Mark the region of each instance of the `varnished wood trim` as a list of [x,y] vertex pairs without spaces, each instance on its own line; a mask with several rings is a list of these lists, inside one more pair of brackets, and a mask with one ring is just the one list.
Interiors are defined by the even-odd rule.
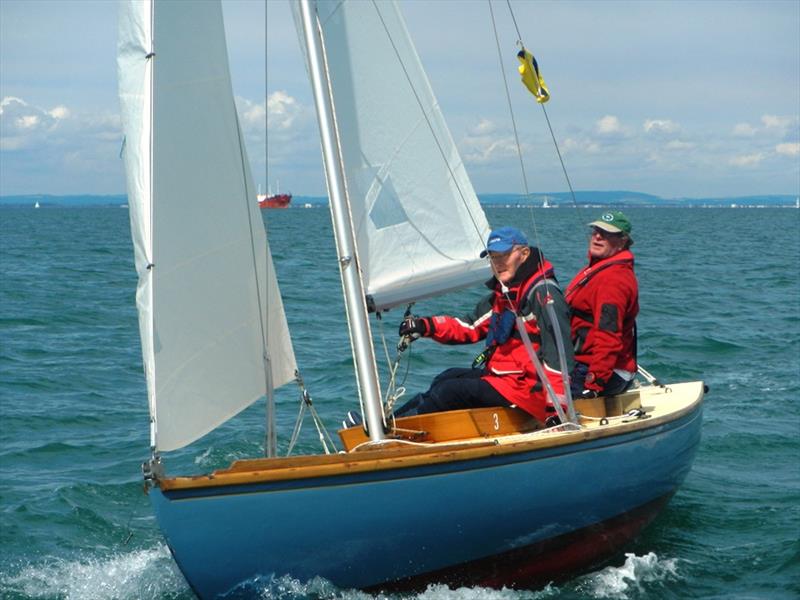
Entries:
[[[395,419],[393,430],[386,434],[388,438],[415,442],[438,443],[477,438],[483,438],[535,431],[544,427],[534,418],[520,409],[507,407],[485,408],[458,410],[420,415]],[[351,452],[369,441],[363,428],[357,426],[338,431],[345,451]]]

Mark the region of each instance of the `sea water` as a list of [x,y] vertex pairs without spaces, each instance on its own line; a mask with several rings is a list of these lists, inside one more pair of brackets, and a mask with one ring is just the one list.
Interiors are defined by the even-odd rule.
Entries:
[[[630,209],[641,294],[639,357],[642,365],[665,382],[702,379],[708,384],[701,447],[684,485],[653,524],[606,565],[563,582],[528,591],[431,586],[421,594],[389,597],[431,600],[609,598],[800,598],[800,211],[793,209]],[[45,208],[0,207],[0,598],[121,599],[192,598],[161,536],[142,486],[140,463],[149,457],[148,417],[134,297],[136,281],[127,210],[119,207]],[[357,403],[328,210],[323,207],[264,212],[298,362],[316,407],[330,432]],[[490,223],[522,226],[554,263],[564,285],[585,261],[586,225],[601,209],[488,208]],[[218,430],[166,459],[169,473],[200,473],[227,465],[233,459],[263,454],[264,406],[256,404]],[[397,376],[409,394],[419,391],[443,368],[470,364],[476,347],[445,347],[423,339],[413,345]],[[324,581],[300,582],[285,578],[250,582],[247,594],[260,598],[306,598],[369,599],[371,595],[339,589]],[[467,313],[483,292],[479,287],[415,305],[415,314]],[[280,449],[285,452],[300,402],[296,387],[290,385],[278,391]],[[383,338],[392,359],[400,311],[394,310],[373,325],[379,355],[384,364]],[[306,421],[295,453],[319,452],[316,430]],[[597,465],[601,469],[648,470],[647,463]]]

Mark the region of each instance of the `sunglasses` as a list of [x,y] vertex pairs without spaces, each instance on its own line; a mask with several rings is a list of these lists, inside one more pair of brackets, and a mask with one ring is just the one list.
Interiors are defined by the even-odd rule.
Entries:
[[597,227],[592,227],[590,230],[590,235],[598,235],[604,239],[617,239],[623,236],[623,232],[610,232]]

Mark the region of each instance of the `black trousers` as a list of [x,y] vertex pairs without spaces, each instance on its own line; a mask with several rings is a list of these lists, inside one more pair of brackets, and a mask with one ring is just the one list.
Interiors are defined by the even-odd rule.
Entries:
[[503,396],[481,377],[484,373],[483,369],[460,368],[452,368],[444,371],[435,378],[426,392],[416,395],[402,406],[394,411],[395,417],[400,417],[459,409],[498,406],[511,406]]

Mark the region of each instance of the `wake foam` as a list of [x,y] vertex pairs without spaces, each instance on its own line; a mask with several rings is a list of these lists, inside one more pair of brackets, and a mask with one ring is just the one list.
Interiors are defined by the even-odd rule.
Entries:
[[677,579],[677,559],[659,559],[656,554],[651,552],[643,556],[627,553],[625,563],[619,567],[609,567],[586,576],[579,586],[588,595],[593,598],[608,598],[620,600],[628,600],[632,598],[649,596],[653,591],[653,586],[646,584],[663,583]]
[[414,598],[414,600],[544,600],[558,595],[558,589],[549,585],[539,591],[515,590],[506,588],[496,589],[477,587],[452,589],[445,585],[429,585],[427,589]]
[[[619,567],[609,567],[583,577],[563,589],[550,585],[537,591],[470,587],[451,588],[446,585],[433,584],[419,594],[370,594],[356,590],[342,590],[321,577],[304,583],[289,577],[260,577],[244,582],[225,595],[225,599],[300,600],[544,600],[559,597],[575,584],[581,597],[622,600],[648,597],[655,593],[660,585],[678,579],[676,559],[659,559],[653,552],[641,557],[628,553],[624,564]],[[55,558],[24,566],[16,574],[0,576],[0,589],[11,598],[82,600],[187,600],[194,597],[174,562],[166,546],[162,544],[154,548],[115,554],[107,557],[70,560]]]
[[71,560],[58,558],[48,559],[39,564],[23,566],[18,573],[2,577],[0,581],[3,591],[12,597],[16,594],[28,598],[60,598],[66,600],[128,600],[174,598],[191,598],[192,594],[165,546],[161,545],[155,548],[116,554],[108,557]]
[[325,579],[317,577],[305,583],[287,576],[281,577],[257,577],[242,583],[223,596],[224,600],[251,600],[255,598],[262,600],[446,600],[544,600],[557,596],[560,591],[550,585],[539,591],[513,590],[505,588],[498,590],[479,587],[462,587],[454,589],[442,584],[430,584],[425,591],[418,594],[371,594],[357,590],[342,590]]

